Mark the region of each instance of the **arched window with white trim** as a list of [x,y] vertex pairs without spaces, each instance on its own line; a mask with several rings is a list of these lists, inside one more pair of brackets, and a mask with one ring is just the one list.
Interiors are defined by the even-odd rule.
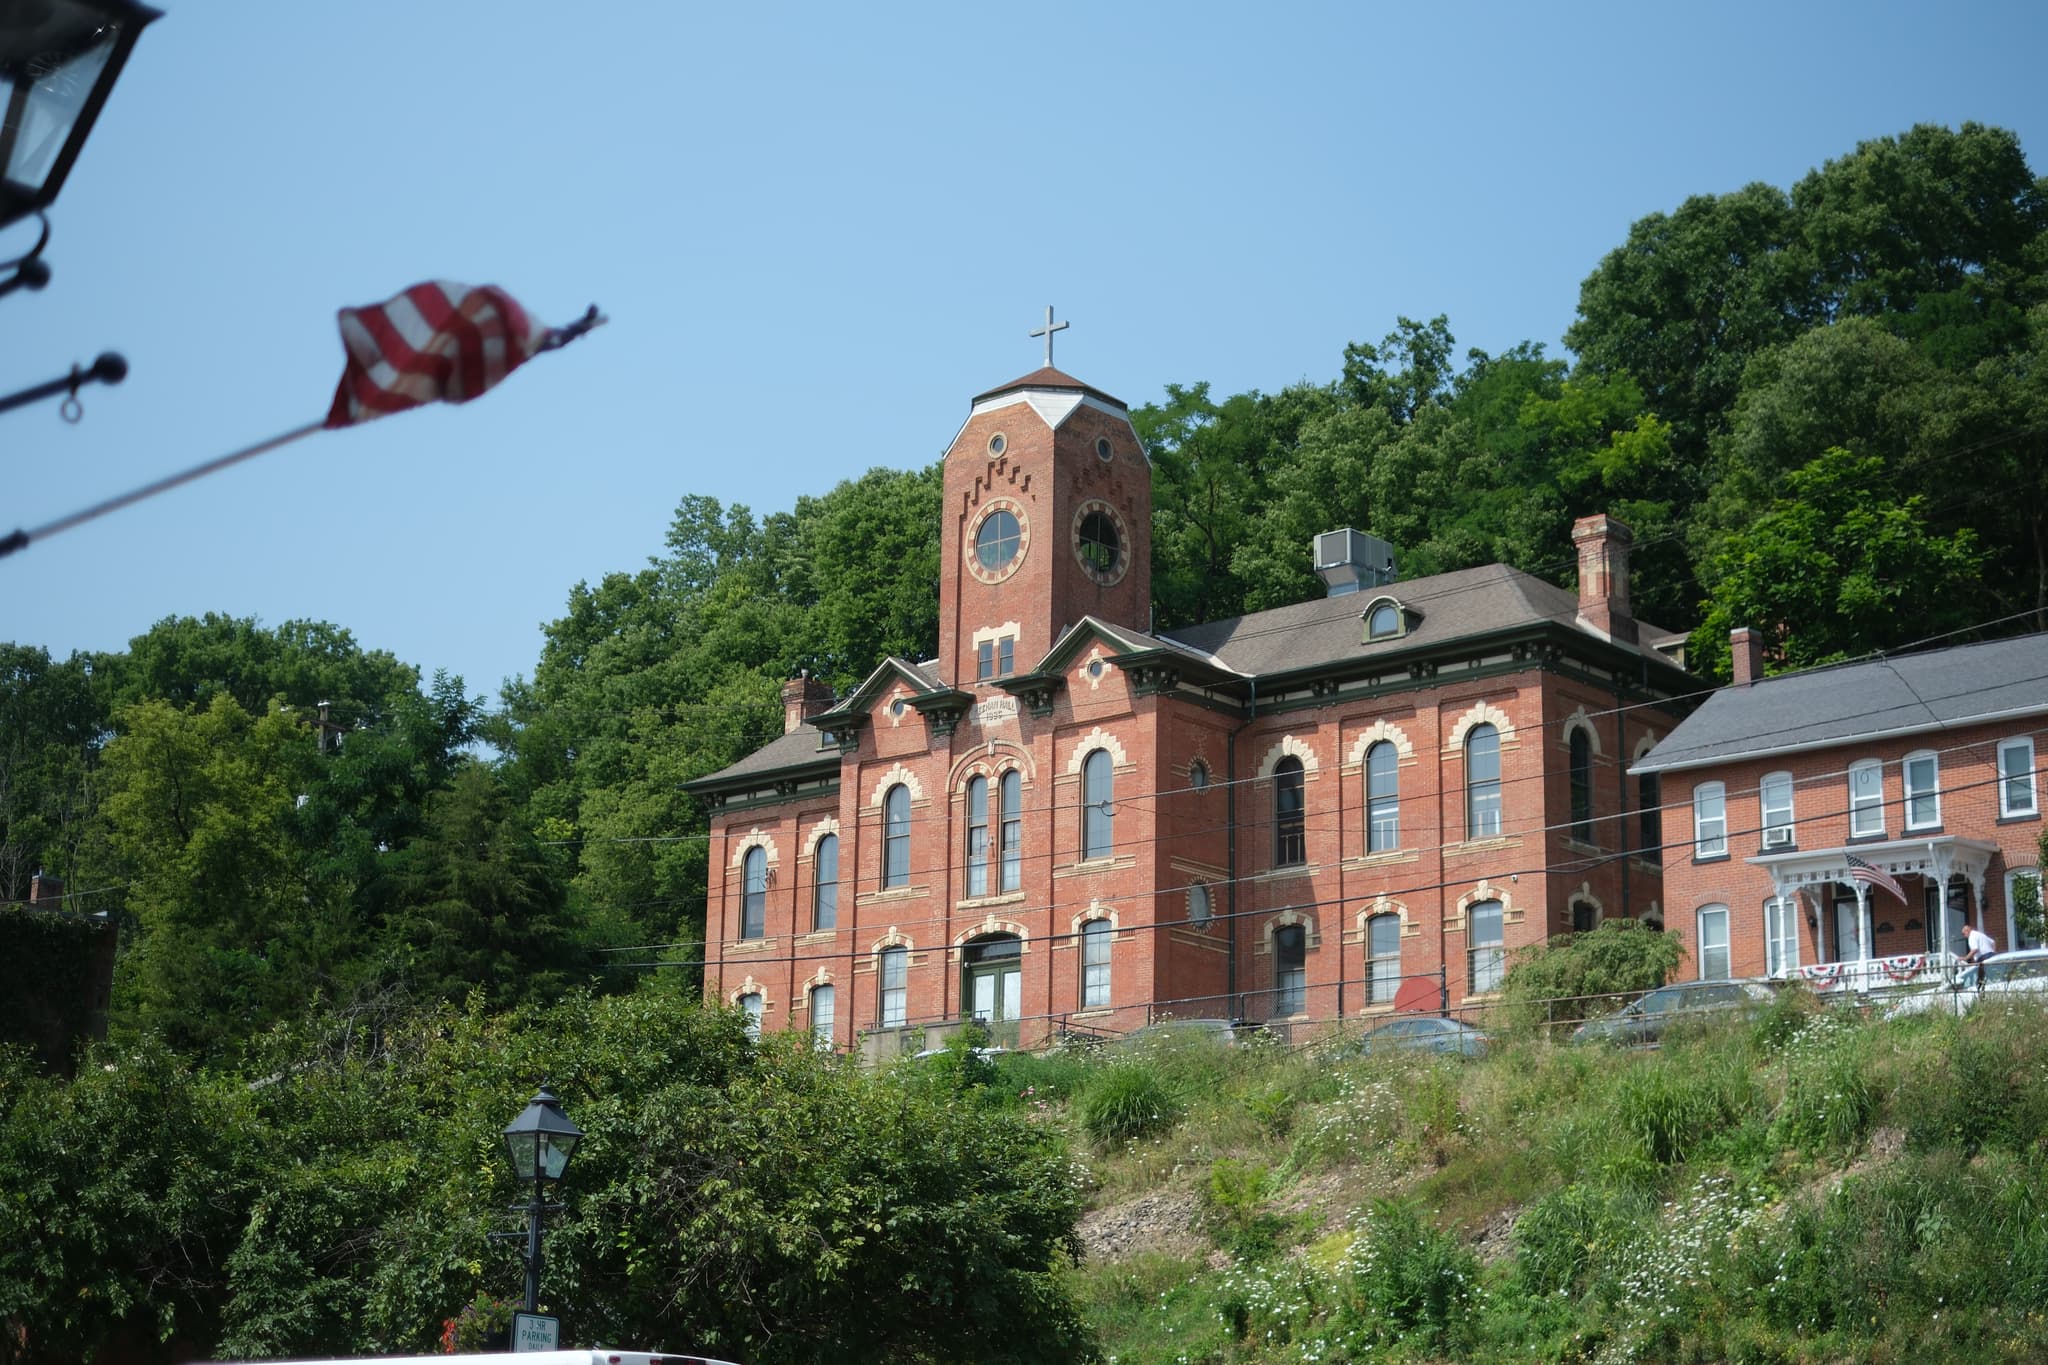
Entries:
[[981,897],[988,894],[989,850],[989,785],[985,777],[976,775],[967,782],[965,797],[966,807],[966,896]]
[[878,984],[878,1012],[881,1028],[902,1028],[907,1020],[907,972],[909,952],[907,948],[896,946],[883,949],[878,956],[877,968]]
[[765,936],[765,901],[767,882],[767,863],[765,850],[758,845],[747,850],[743,857],[742,876],[741,939],[758,939]]
[[883,885],[884,889],[908,886],[910,871],[910,793],[906,784],[898,783],[889,788],[884,798]]
[[1908,832],[1940,828],[1941,823],[1939,761],[1937,754],[1932,751],[1921,751],[1906,756],[1901,765],[1904,779],[1905,828]]
[[818,839],[813,857],[813,930],[818,931],[836,929],[837,895],[839,887],[839,842],[836,834],[825,834]]
[[836,1015],[836,988],[829,983],[813,986],[809,992],[811,1032],[816,1043],[820,1048],[830,1048],[834,1042]]
[[1082,859],[1087,860],[1112,856],[1114,849],[1114,776],[1112,755],[1105,749],[1096,749],[1089,754],[1083,764]]
[[1399,818],[1398,748],[1390,741],[1383,740],[1372,744],[1365,757],[1368,832],[1367,853],[1389,852],[1400,848]]
[[1113,926],[1108,919],[1096,918],[1083,923],[1081,936],[1083,964],[1081,1005],[1083,1009],[1105,1008],[1111,1004],[1111,951]]
[[1724,783],[1712,782],[1695,786],[1693,794],[1693,809],[1696,859],[1725,856],[1728,851]]
[[1731,965],[1728,908],[1724,905],[1709,905],[1701,908],[1697,913],[1697,955],[1699,978],[1703,980],[1726,979],[1731,976]]
[[1759,783],[1760,820],[1763,848],[1767,850],[1791,848],[1795,845],[1794,784],[1791,772],[1776,772],[1765,775]]
[[1883,766],[1879,759],[1857,761],[1848,768],[1849,794],[1850,834],[1853,838],[1882,837],[1886,831],[1883,786]]
[[1500,738],[1498,729],[1490,723],[1473,726],[1466,736],[1464,748],[1466,786],[1466,836],[1468,840],[1501,836],[1503,825]]
[[1291,755],[1280,760],[1273,769],[1273,791],[1275,815],[1274,866],[1296,866],[1306,862],[1305,839],[1305,771],[1301,760]]
[[1367,922],[1366,942],[1367,950],[1367,999],[1369,1004],[1391,1004],[1397,995],[1401,978],[1401,921],[1398,913],[1388,912],[1372,916]]

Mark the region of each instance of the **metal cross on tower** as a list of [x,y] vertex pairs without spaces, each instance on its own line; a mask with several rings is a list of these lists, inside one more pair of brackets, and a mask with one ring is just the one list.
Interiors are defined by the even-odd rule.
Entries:
[[1065,321],[1054,323],[1054,306],[1048,305],[1046,309],[1046,318],[1044,326],[1032,330],[1028,335],[1034,338],[1045,337],[1045,368],[1053,368],[1053,349],[1054,333],[1068,328],[1071,324]]

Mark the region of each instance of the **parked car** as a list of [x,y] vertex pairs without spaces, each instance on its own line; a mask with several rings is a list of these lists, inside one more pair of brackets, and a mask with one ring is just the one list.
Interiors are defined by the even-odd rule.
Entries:
[[1382,1021],[1359,1037],[1349,1047],[1361,1056],[1398,1051],[1420,1051],[1467,1056],[1481,1056],[1493,1041],[1490,1035],[1458,1019],[1432,1015],[1400,1015]]
[[1613,1013],[1581,1024],[1570,1037],[1574,1043],[1609,1041],[1625,1045],[1652,1045],[1658,1043],[1666,1031],[1680,1024],[1735,1016],[1754,1012],[1773,998],[1771,986],[1755,981],[1716,980],[1675,983],[1648,992]]
[[1184,1018],[1165,1018],[1137,1029],[1125,1035],[1113,1045],[1120,1050],[1153,1046],[1170,1048],[1174,1047],[1208,1045],[1233,1045],[1237,1040],[1237,1026],[1231,1019],[1188,1017]]
[[1885,1017],[1893,1018],[1929,1012],[1967,1013],[1985,998],[2017,998],[2048,993],[2048,949],[2025,949],[1994,955],[1983,963],[1964,968],[1951,984],[1933,986],[1895,1000],[1885,1011]]

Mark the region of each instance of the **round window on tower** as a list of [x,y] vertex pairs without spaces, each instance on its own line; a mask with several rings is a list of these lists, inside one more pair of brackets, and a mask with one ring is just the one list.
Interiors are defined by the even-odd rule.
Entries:
[[1028,525],[1019,506],[1005,498],[985,504],[976,517],[966,550],[967,568],[981,582],[998,583],[1012,574],[1023,560],[1028,544]]
[[1091,578],[1105,586],[1119,582],[1128,570],[1130,555],[1129,538],[1122,516],[1108,503],[1092,500],[1082,504],[1074,518],[1074,551],[1081,565]]
[[1098,437],[1095,443],[1095,452],[1104,462],[1113,459],[1113,448],[1109,439],[1105,437]]
[[991,436],[987,444],[987,449],[990,456],[1000,456],[1006,451],[1006,436],[999,432]]

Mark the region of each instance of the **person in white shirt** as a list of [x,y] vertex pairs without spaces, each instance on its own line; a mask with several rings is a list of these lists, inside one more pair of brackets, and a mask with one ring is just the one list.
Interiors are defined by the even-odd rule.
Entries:
[[1995,941],[1977,925],[1966,922],[1963,927],[1967,950],[1958,962],[1964,966],[1981,964],[1996,952]]

